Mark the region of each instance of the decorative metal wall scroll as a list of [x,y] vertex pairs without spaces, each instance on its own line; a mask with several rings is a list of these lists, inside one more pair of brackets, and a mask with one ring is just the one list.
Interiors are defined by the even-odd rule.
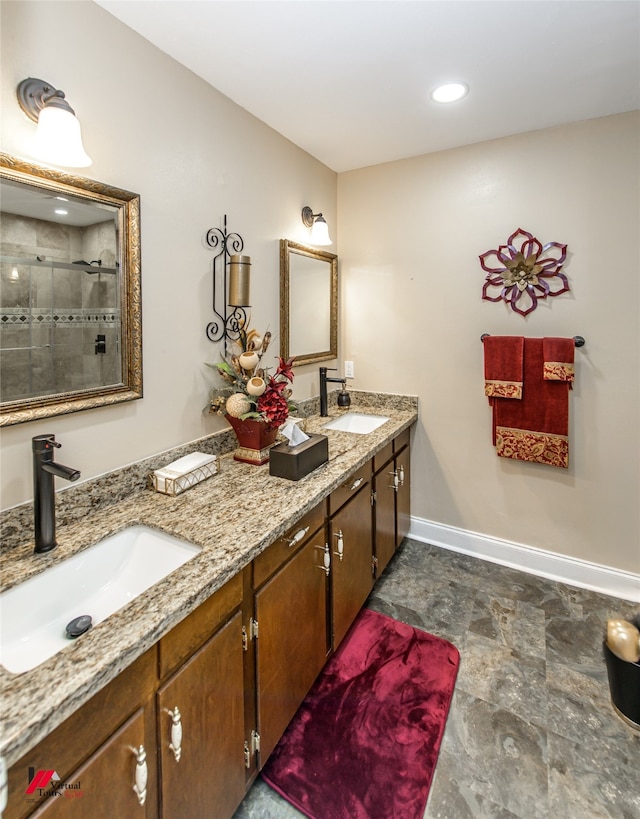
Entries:
[[[570,287],[566,275],[560,271],[566,259],[567,245],[556,242],[550,242],[544,245],[530,233],[519,228],[509,236],[505,245],[501,245],[496,249],[487,251],[479,256],[481,266],[487,273],[482,293],[482,299],[495,302],[502,300],[520,315],[525,316],[537,307],[538,299],[544,299],[569,291]],[[495,257],[494,266],[487,265],[487,261],[491,256]]]
[[[207,324],[206,331],[207,338],[214,343],[225,338],[225,354],[226,350],[227,339],[239,339],[240,330],[246,327],[247,321],[247,314],[242,306],[228,306],[228,267],[231,254],[240,254],[244,246],[244,241],[238,233],[227,233],[227,217],[225,213],[223,224],[223,229],[213,228],[209,229],[206,235],[206,242],[213,249],[220,248],[213,260],[213,312],[217,318]],[[220,276],[222,283],[222,304],[218,310],[220,288],[218,288],[218,300],[216,294],[216,281]]]

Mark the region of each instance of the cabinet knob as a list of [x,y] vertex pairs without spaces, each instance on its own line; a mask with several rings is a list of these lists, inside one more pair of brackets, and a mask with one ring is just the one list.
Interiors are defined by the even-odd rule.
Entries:
[[170,715],[172,720],[171,729],[171,740],[169,746],[169,748],[173,753],[176,762],[180,761],[182,749],[181,750],[183,731],[181,720],[181,714],[177,705],[172,711],[168,709],[164,709],[166,713]]
[[148,772],[146,752],[144,746],[140,745],[138,749],[132,747],[131,749],[136,757],[135,782],[133,789],[137,796],[139,805],[144,805],[146,801],[147,790]]
[[339,532],[334,535],[337,539],[337,551],[333,553],[340,559],[338,560],[343,561],[344,547],[344,542],[343,533],[341,529]]

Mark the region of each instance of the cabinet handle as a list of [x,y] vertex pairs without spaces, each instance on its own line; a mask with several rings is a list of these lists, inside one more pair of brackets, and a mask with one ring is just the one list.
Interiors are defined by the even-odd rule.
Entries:
[[325,543],[324,547],[320,546],[314,547],[323,550],[323,566],[315,566],[324,571],[328,577],[330,573],[331,563],[331,557],[329,544]]
[[393,476],[393,484],[389,486],[392,488],[397,492],[400,484],[399,479],[398,473],[394,470],[395,471],[388,473]]
[[283,538],[288,544],[290,548],[292,547],[301,541],[305,537],[311,527],[308,526],[295,533],[291,539]]
[[404,485],[405,476],[404,467],[401,463],[398,467],[399,477],[400,486]]
[[182,751],[182,747],[181,749],[183,732],[181,720],[181,714],[177,705],[172,712],[170,709],[164,709],[166,713],[170,715],[172,720],[171,731],[171,740],[169,746],[169,748],[173,753],[176,762],[180,761]]
[[133,789],[137,796],[139,805],[144,805],[146,800],[147,790],[148,771],[146,759],[146,752],[144,746],[140,745],[138,749],[131,747],[131,751],[136,755],[135,783]]
[[338,559],[342,562],[344,551],[344,543],[343,534],[342,530],[338,530],[340,531],[334,535],[337,539],[337,551],[333,553],[340,558]]
[[351,485],[347,484],[344,484],[344,487],[349,489],[351,491],[355,491],[356,489],[360,487],[364,480],[364,478],[360,477],[359,476]]

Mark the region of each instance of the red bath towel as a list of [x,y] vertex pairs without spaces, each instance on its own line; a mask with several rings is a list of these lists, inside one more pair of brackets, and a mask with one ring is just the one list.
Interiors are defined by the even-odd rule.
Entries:
[[[518,399],[492,396],[490,400],[493,411],[494,442],[498,456],[567,468],[568,464],[568,398],[571,382],[567,380],[551,380],[545,376],[545,360],[544,349],[552,351],[556,363],[573,363],[573,346],[570,353],[571,362],[560,362],[562,351],[567,351],[566,342],[574,343],[572,339],[549,339],[533,338],[523,340],[522,398]],[[502,338],[506,348],[512,347],[512,337],[487,337],[484,342],[491,340],[490,346],[485,349],[485,359],[501,346]],[[488,366],[485,360],[485,374]],[[554,342],[564,342],[560,346]]]

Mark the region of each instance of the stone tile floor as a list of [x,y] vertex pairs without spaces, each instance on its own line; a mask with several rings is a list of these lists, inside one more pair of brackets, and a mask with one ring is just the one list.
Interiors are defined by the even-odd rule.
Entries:
[[[640,819],[640,733],[625,724],[612,710],[602,649],[605,621],[612,615],[628,616],[639,607],[605,595],[579,589],[407,539],[367,601],[367,606],[454,642],[461,654],[460,671],[425,815],[429,819],[466,819],[473,816],[494,819]],[[258,779],[233,819],[295,819],[302,815]]]

